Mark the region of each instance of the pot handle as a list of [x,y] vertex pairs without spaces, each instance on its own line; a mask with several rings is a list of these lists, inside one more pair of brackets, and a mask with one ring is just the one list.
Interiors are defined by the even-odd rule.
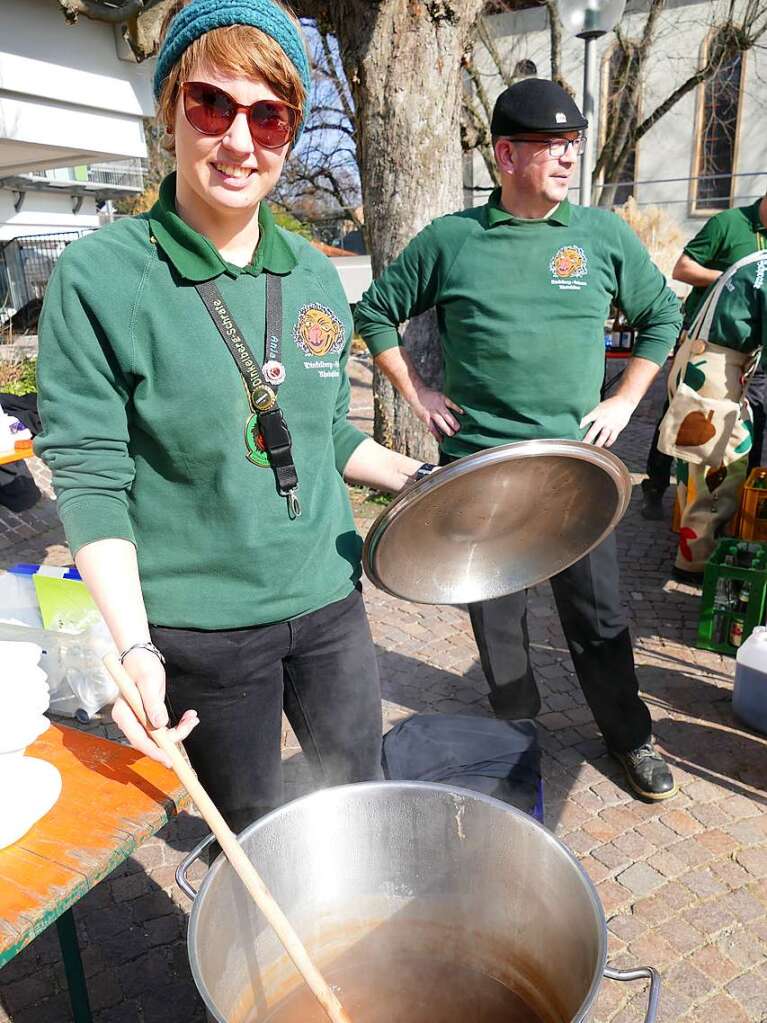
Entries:
[[620,981],[631,981],[645,979],[650,979],[650,985],[647,1012],[643,1023],[655,1023],[660,997],[661,979],[659,973],[652,967],[639,967],[629,970],[619,970],[606,965],[603,975],[608,979]]
[[175,878],[177,883],[180,888],[193,902],[196,897],[197,891],[188,880],[187,873],[192,865],[201,855],[204,851],[216,838],[213,834],[209,834],[195,846],[179,865],[175,873]]

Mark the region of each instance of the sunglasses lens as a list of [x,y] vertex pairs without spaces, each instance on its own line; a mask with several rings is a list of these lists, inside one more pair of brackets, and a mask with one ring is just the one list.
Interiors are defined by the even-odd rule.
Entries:
[[266,100],[255,103],[251,108],[249,114],[249,125],[254,141],[266,148],[277,149],[289,142],[292,137],[295,123],[295,112],[284,103]]
[[186,83],[184,94],[184,110],[189,123],[201,133],[211,135],[223,134],[230,126],[234,118],[236,110],[231,100],[223,91],[212,85],[201,83]]

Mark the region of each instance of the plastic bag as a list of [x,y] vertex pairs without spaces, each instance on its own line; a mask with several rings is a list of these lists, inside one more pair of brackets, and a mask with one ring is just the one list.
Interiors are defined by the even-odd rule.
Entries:
[[[102,708],[117,698],[117,687],[102,664],[102,656],[114,647],[102,617],[98,614],[82,620],[83,629],[76,632],[62,632],[43,628],[32,572],[21,574],[13,571],[0,575],[0,640],[37,643],[42,648],[41,667],[47,674],[50,691],[50,711],[55,714],[87,721]],[[17,566],[30,569],[38,566]]]
[[[105,624],[101,620],[82,633],[70,636],[62,661],[62,674],[61,685],[55,697],[51,693],[51,709],[55,703],[59,706],[70,705],[69,695],[75,696],[75,709],[71,715],[82,721],[87,721],[103,707],[114,702],[118,695],[118,688],[102,664],[102,657],[114,647]],[[56,713],[66,713],[62,709]]]

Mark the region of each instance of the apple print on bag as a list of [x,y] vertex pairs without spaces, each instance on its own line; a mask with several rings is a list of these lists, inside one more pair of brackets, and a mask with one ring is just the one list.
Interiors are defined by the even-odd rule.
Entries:
[[676,439],[676,444],[680,447],[694,447],[706,445],[716,434],[716,428],[712,422],[714,411],[710,410],[707,417],[703,412],[697,411],[690,412],[684,419],[679,428]]

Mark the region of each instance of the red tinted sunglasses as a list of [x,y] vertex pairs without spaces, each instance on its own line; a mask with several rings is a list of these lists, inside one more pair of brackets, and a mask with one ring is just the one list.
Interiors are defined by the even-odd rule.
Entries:
[[240,110],[245,112],[253,142],[265,148],[275,150],[281,148],[293,139],[297,118],[297,111],[286,103],[278,100],[259,100],[250,105],[241,104],[219,87],[208,83],[187,81],[181,86],[185,117],[192,127],[202,134],[212,136],[223,135],[231,126]]

